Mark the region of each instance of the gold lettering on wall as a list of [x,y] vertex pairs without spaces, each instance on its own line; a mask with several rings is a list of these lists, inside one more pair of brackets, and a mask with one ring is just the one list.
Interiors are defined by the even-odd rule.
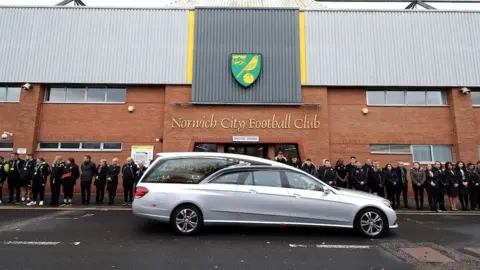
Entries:
[[204,117],[200,119],[188,119],[180,117],[172,118],[172,128],[189,129],[200,129],[213,130],[218,126],[223,129],[230,129],[238,131],[236,132],[241,132],[247,129],[316,129],[320,128],[320,123],[317,114],[311,115],[306,114],[300,118],[292,118],[292,114],[286,114],[279,117],[275,114],[267,118],[251,118],[243,119],[235,117],[216,118],[214,113],[212,115]]

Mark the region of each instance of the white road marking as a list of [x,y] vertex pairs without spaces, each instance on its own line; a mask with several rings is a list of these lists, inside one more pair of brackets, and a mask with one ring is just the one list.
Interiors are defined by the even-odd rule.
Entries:
[[311,245],[293,244],[289,244],[290,247],[295,248],[315,248],[334,249],[368,249],[372,247],[373,246],[367,245],[328,245],[324,244],[318,245]]
[[85,215],[78,217],[58,217],[55,219],[62,220],[77,220],[83,218],[85,218],[90,217],[95,215],[93,214],[85,214]]
[[73,244],[76,246],[80,244],[82,242],[74,242]]
[[52,246],[60,244],[60,242],[48,242],[30,241],[5,241],[4,244],[7,245],[39,245],[48,246]]
[[21,231],[19,230],[25,227],[36,223],[39,222],[50,219],[70,213],[71,212],[66,212],[58,211],[60,212],[55,212],[51,214],[44,215],[39,217],[29,219],[4,225],[5,226],[0,226],[0,234],[1,232],[10,231]]

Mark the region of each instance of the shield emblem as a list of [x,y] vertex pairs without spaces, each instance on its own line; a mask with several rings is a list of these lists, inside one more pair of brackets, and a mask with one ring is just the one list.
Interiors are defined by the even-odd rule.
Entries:
[[236,81],[244,87],[248,87],[252,85],[256,81],[260,74],[262,66],[262,55],[260,54],[235,53],[231,55],[231,70],[234,77]]

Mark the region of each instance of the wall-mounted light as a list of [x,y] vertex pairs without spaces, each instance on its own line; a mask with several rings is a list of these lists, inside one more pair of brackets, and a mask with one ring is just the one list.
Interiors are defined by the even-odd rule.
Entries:
[[6,131],[4,131],[1,136],[2,139],[5,140],[9,137],[7,136],[12,136],[10,137],[14,136],[14,134]]
[[31,88],[31,84],[30,83],[26,83],[20,88],[25,91],[29,91]]
[[363,115],[367,115],[369,112],[368,108],[364,108],[361,110]]
[[471,91],[469,88],[465,87],[464,87],[460,89],[460,92],[464,95],[469,95]]
[[135,107],[133,106],[128,106],[128,110],[131,114],[132,113],[135,111]]

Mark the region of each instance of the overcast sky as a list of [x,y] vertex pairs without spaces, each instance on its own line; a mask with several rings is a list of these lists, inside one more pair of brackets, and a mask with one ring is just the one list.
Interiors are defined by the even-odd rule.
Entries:
[[[162,7],[175,0],[82,0],[88,6],[95,6],[108,7],[112,6],[119,7]],[[404,9],[408,4],[408,2],[402,3],[339,3],[325,2],[326,8],[341,9]],[[17,5],[40,6],[52,6],[63,0],[0,0],[0,5]],[[480,10],[480,4],[458,4],[436,3],[429,3],[438,9],[449,10]]]

